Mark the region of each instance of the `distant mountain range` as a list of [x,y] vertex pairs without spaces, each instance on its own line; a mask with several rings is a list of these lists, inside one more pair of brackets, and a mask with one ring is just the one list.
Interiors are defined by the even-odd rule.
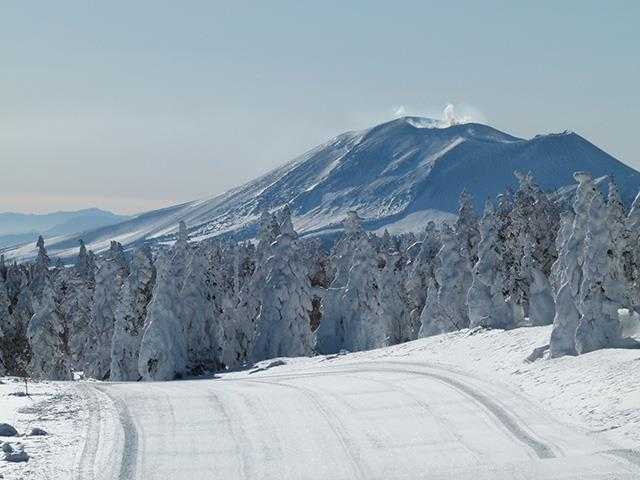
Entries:
[[[216,196],[142,214],[116,224],[51,239],[47,246],[54,255],[69,256],[75,254],[80,236],[95,251],[105,250],[112,239],[129,246],[142,241],[171,241],[180,220],[185,221],[194,240],[218,236],[232,236],[237,239],[251,238],[256,232],[258,218],[263,210],[274,210],[288,203],[293,212],[295,225],[300,233],[308,235],[327,235],[339,230],[341,221],[349,210],[357,210],[366,220],[365,227],[372,230],[387,228],[392,231],[421,230],[429,219],[448,219],[455,213],[460,192],[465,189],[473,195],[479,211],[487,198],[493,198],[510,186],[515,186],[514,170],[531,172],[544,190],[555,191],[574,184],[573,171],[588,170],[596,177],[613,176],[618,184],[624,201],[628,204],[640,189],[640,173],[612,157],[577,134],[569,132],[536,136],[531,139],[518,138],[485,125],[472,123],[449,125],[437,120],[418,117],[404,117],[361,131],[344,133],[313,149],[283,166],[244,185]],[[33,246],[28,245],[6,252],[12,256],[26,259],[34,254]]]
[[95,208],[74,211],[44,214],[0,213],[0,248],[32,242],[40,235],[48,238],[72,235],[121,222],[129,218],[125,216],[115,214],[111,212]]

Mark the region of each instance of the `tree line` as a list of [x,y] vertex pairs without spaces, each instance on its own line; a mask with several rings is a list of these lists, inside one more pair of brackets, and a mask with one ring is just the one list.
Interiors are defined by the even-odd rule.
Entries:
[[348,213],[341,236],[328,251],[319,238],[297,236],[288,206],[274,212],[262,212],[257,238],[252,242],[206,240],[190,243],[184,222],[180,224],[175,243],[169,247],[142,245],[126,252],[115,240],[105,254],[95,255],[81,241],[77,258],[72,266],[50,261],[43,239],[39,237],[37,258],[31,263],[9,265],[0,258],[0,373],[51,379],[70,379],[76,370],[88,377],[121,381],[173,379],[200,373],[239,368],[267,358],[321,354],[377,348],[465,328],[510,328],[553,324],[549,347],[550,357],[581,354],[597,349],[624,345],[619,313],[624,307],[634,311],[640,299],[640,194],[627,213],[613,181],[604,199],[591,175],[577,171],[573,203],[568,207],[538,187],[531,175],[516,173],[518,188],[487,201],[481,218],[474,212],[472,198],[463,191],[454,224],[429,222],[420,235],[366,232],[356,211]]

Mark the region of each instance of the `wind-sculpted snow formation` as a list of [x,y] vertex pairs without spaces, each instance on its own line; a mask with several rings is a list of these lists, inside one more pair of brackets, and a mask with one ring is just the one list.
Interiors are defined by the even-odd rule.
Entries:
[[37,241],[38,256],[33,263],[9,265],[0,257],[0,372],[54,379],[70,379],[74,370],[96,378],[122,381],[167,380],[200,373],[238,368],[269,358],[372,349],[469,327],[508,329],[521,326],[552,325],[549,356],[574,355],[633,343],[623,337],[620,311],[635,311],[640,294],[640,199],[627,214],[616,185],[612,181],[605,201],[590,173],[577,172],[574,202],[567,212],[538,186],[531,175],[517,173],[518,190],[498,195],[495,203],[487,201],[481,220],[477,217],[470,194],[461,192],[457,220],[453,225],[428,222],[420,235],[366,232],[360,214],[351,210],[343,221],[344,234],[326,251],[319,239],[299,236],[293,227],[291,208],[261,213],[256,243],[190,239],[184,222],[173,245],[145,245],[127,252],[114,240],[106,253],[96,257],[81,243],[75,266],[50,261],[43,239]]

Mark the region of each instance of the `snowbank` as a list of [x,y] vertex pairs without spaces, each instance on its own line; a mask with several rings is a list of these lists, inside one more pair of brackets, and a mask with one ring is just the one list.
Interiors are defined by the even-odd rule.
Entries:
[[[20,443],[29,457],[29,462],[14,463],[5,461],[0,458],[0,479],[3,474],[5,479],[18,478],[41,479],[55,478],[59,479],[74,478],[78,459],[82,451],[84,428],[88,415],[84,400],[70,382],[50,382],[28,383],[29,396],[14,395],[18,392],[24,392],[24,385],[21,380],[11,377],[1,377],[0,382],[0,422],[5,422],[14,426],[18,432],[18,437],[0,437],[0,441],[8,441],[14,445]],[[42,429],[47,435],[31,434],[33,429]]]

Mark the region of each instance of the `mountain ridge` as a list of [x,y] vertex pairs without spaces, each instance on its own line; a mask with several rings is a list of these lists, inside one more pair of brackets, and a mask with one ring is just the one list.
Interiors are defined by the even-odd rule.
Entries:
[[[129,246],[150,239],[160,242],[171,240],[179,221],[185,221],[196,240],[217,236],[247,239],[254,236],[259,215],[265,210],[273,210],[288,204],[293,212],[295,225],[301,234],[316,235],[335,230],[348,210],[357,210],[369,228],[389,228],[403,224],[405,229],[414,227],[419,230],[429,218],[447,218],[455,213],[459,194],[464,188],[473,195],[476,209],[480,210],[486,198],[493,198],[515,183],[514,170],[531,172],[543,190],[554,191],[573,184],[573,171],[588,170],[596,177],[611,175],[618,181],[624,203],[629,204],[640,188],[640,173],[619,161],[574,132],[539,135],[529,139],[519,138],[486,125],[475,123],[452,123],[419,117],[401,117],[365,130],[345,132],[311,149],[287,163],[251,181],[218,195],[141,214],[113,226],[86,232],[84,240],[95,250],[107,249],[111,238]],[[72,255],[77,245],[78,236],[68,236],[47,243],[57,254]],[[13,256],[26,257],[33,253],[31,246],[12,251]]]

